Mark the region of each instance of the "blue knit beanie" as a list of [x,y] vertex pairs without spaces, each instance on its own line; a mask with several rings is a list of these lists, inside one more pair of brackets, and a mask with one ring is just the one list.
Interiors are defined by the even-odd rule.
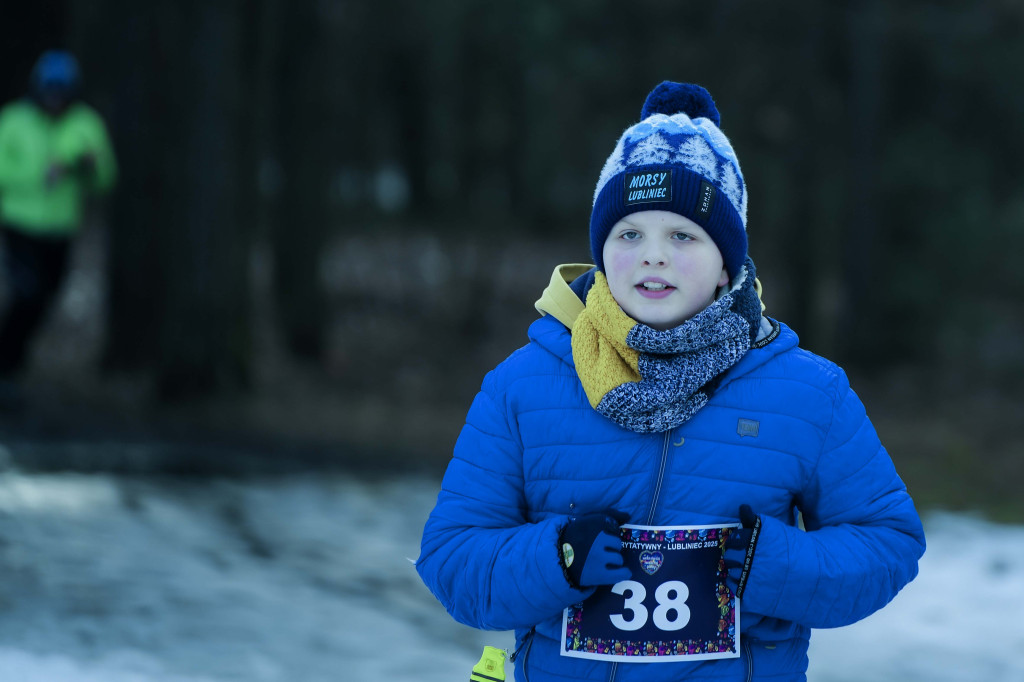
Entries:
[[631,213],[649,210],[667,210],[691,219],[706,231],[718,247],[731,279],[741,270],[747,251],[746,223],[747,191],[736,155],[729,141],[719,128],[720,115],[708,91],[698,85],[663,81],[647,97],[641,113],[641,121],[625,130],[603,168],[595,190],[590,226],[591,249],[598,269],[604,272],[603,245],[613,225]]
[[35,93],[54,92],[67,96],[73,96],[80,86],[81,77],[77,60],[71,53],[64,50],[47,50],[39,58],[33,68],[30,78],[30,87]]

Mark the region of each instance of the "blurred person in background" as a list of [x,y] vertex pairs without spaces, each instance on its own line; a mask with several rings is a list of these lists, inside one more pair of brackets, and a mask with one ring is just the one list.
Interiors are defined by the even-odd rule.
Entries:
[[529,327],[529,342],[488,374],[470,410],[425,529],[417,569],[426,584],[457,621],[482,629],[516,630],[515,675],[518,681],[805,680],[810,629],[847,626],[883,607],[916,575],[925,544],[923,529],[911,498],[841,367],[801,348],[792,329],[766,315],[746,236],[747,191],[734,150],[721,130],[719,112],[709,93],[698,85],[664,82],[647,95],[639,122],[626,129],[599,176],[591,214],[590,243],[595,265],[559,265],[536,306],[543,316]]
[[86,198],[107,192],[116,184],[117,166],[107,130],[98,112],[81,100],[81,76],[76,58],[64,50],[51,50],[42,54],[31,72],[28,95],[0,109],[0,229],[3,241],[3,263],[7,305],[0,322],[0,381],[14,378],[25,366],[30,343],[60,289],[67,272],[72,241],[81,227]]

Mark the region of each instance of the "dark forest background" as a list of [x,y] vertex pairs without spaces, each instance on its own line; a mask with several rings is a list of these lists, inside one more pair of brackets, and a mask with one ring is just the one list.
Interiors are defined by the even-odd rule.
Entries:
[[534,301],[557,262],[586,261],[589,206],[599,170],[624,127],[637,120],[646,91],[662,79],[699,82],[713,92],[750,190],[749,236],[770,313],[793,326],[807,347],[844,364],[914,495],[925,505],[981,508],[997,518],[1020,518],[1015,485],[1024,473],[1024,345],[1024,277],[1018,264],[1024,243],[1024,5],[1014,1],[972,2],[845,0],[829,3],[673,2],[409,0],[39,0],[0,8],[0,100],[18,97],[39,51],[65,46],[81,58],[87,97],[110,124],[123,176],[114,196],[95,210],[78,247],[78,271],[34,358],[29,418],[19,417],[19,432],[107,444],[180,437],[210,461],[224,455],[209,442],[256,442],[285,459],[315,449],[319,458],[350,466],[442,467],[481,375],[524,341]]

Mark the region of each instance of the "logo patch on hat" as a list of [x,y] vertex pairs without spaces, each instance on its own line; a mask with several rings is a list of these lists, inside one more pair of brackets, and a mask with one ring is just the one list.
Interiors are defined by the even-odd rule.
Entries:
[[705,180],[702,180],[699,191],[695,212],[697,216],[706,217],[710,216],[712,210],[715,202],[717,192],[715,186]]
[[641,173],[627,173],[624,177],[624,205],[630,205],[642,203],[667,202],[672,201],[672,169]]

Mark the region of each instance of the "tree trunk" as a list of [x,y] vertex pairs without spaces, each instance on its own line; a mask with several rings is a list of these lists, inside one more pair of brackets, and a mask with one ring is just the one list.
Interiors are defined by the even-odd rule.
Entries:
[[122,165],[122,181],[114,204],[110,236],[107,367],[154,370],[161,398],[179,399],[246,385],[250,370],[249,227],[241,221],[243,196],[241,163],[246,142],[242,121],[248,105],[243,60],[244,23],[251,20],[242,0],[163,2],[137,5],[119,16],[125,30],[110,32],[118,43],[121,75],[115,96],[114,135]]
[[283,44],[279,86],[280,108],[278,141],[283,177],[281,201],[270,230],[270,239],[274,261],[273,296],[277,319],[288,349],[298,357],[317,360],[323,355],[326,324],[326,297],[321,281],[319,263],[327,238],[330,219],[328,187],[333,174],[330,140],[331,89],[338,74],[325,66],[326,44],[314,5],[289,1],[281,12]]
[[871,298],[873,262],[877,239],[878,203],[878,141],[881,130],[882,97],[884,84],[882,55],[883,43],[880,3],[876,0],[852,0],[849,5],[849,53],[850,83],[849,91],[850,151],[850,179],[848,186],[850,209],[842,236],[842,314],[839,320],[838,349],[842,358],[851,360],[866,359],[875,350],[872,338],[863,321],[873,318],[868,307],[874,304]]
[[177,85],[181,110],[178,120],[169,124],[181,142],[172,153],[175,162],[169,180],[180,199],[168,208],[160,239],[168,286],[163,288],[164,312],[162,319],[159,374],[161,393],[168,398],[193,395],[246,384],[249,370],[249,312],[248,281],[249,233],[241,221],[240,161],[245,142],[240,122],[247,105],[243,78],[242,47],[244,1],[223,0],[213,3],[189,3],[173,29],[181,65],[170,80]]

